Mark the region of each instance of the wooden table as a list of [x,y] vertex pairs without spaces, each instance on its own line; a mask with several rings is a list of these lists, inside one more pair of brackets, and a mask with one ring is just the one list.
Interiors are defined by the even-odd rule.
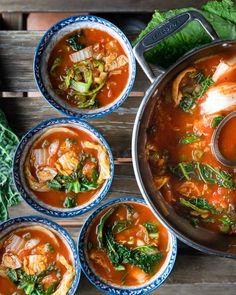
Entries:
[[[0,67],[1,71],[0,78],[1,82],[0,91],[4,92],[0,101],[0,106],[6,114],[10,124],[16,133],[21,136],[42,120],[62,116],[44,100],[40,94],[36,97],[31,97],[25,93],[38,91],[33,76],[33,57],[36,46],[44,32],[40,31],[24,31],[24,14],[34,11],[72,11],[76,14],[82,12],[108,12],[111,20],[114,12],[131,13],[149,13],[158,8],[163,9],[191,6],[199,7],[204,1],[193,0],[189,1],[166,1],[156,0],[116,1],[102,0],[98,1],[84,0],[66,1],[62,0],[52,1],[45,0],[39,1],[32,1],[24,0],[20,1],[0,0],[0,12],[2,12],[2,18],[9,30],[0,30]],[[179,242],[179,248],[177,260],[174,269],[162,287],[152,293],[161,295],[178,294],[192,294],[217,295],[222,294],[231,295],[236,294],[236,261],[224,258],[206,255]],[[136,81],[130,96],[122,106],[112,114],[103,118],[91,122],[106,138],[112,149],[115,161],[115,177],[109,193],[105,201],[127,195],[141,197],[134,175],[131,160],[131,137],[133,124],[138,107],[149,84],[147,79],[138,67]],[[88,214],[85,215],[71,219],[57,219],[56,221],[67,229],[76,241],[80,228]],[[11,208],[10,213],[11,217],[23,215],[39,215],[22,200],[18,206]],[[90,294],[95,295],[102,294],[82,276],[78,293],[82,295]]]

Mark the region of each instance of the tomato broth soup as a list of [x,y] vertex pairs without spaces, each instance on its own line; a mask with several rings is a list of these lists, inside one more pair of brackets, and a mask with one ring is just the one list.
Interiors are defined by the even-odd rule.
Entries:
[[90,134],[83,130],[65,126],[57,126],[49,129],[44,133],[34,142],[26,159],[24,167],[25,171],[25,176],[29,186],[37,198],[45,203],[58,208],[71,208],[83,205],[91,200],[99,191],[104,183],[110,176],[110,168],[109,157],[106,149],[94,138]]
[[[189,220],[192,225],[196,227],[200,226],[224,234],[236,234],[236,176],[234,170],[221,164],[212,153],[211,147],[213,134],[220,121],[229,113],[236,110],[236,60],[234,52],[224,52],[195,61],[176,76],[161,93],[154,108],[147,133],[146,155],[148,159],[156,188],[160,190],[164,197],[176,210],[180,215]],[[235,158],[235,120],[228,123],[220,141],[221,150],[229,158]]]
[[95,108],[105,107],[115,101],[121,94],[127,85],[129,74],[129,62],[124,50],[119,42],[113,37],[106,32],[92,28],[85,28],[73,32],[63,37],[56,45],[51,54],[49,59],[48,70],[49,76],[53,90],[63,99],[73,106],[75,106],[80,109]]
[[105,281],[113,285],[124,286],[133,286],[144,285],[150,281],[160,269],[164,263],[167,256],[169,247],[168,234],[167,230],[160,223],[146,205],[129,202],[112,206],[111,208],[104,211],[97,217],[91,225],[88,231],[87,242],[87,255],[91,266],[95,273]]
[[32,225],[29,227],[25,227],[19,228],[6,235],[0,242],[0,294],[4,295],[13,294],[17,294],[21,295],[28,294],[67,294],[75,275],[75,271],[71,259],[70,254],[66,246],[60,238],[51,231],[43,227],[36,225]]

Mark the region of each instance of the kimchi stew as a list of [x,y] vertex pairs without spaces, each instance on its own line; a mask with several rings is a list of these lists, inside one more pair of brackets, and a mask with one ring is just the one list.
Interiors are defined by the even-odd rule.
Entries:
[[11,294],[17,294],[22,295],[26,294],[55,295],[64,294],[66,295],[73,281],[75,275],[75,271],[71,259],[69,251],[67,247],[58,235],[46,228],[38,225],[32,225],[30,226],[22,227],[14,230],[1,239],[0,244],[0,294],[4,295]]
[[146,205],[130,202],[111,206],[95,218],[88,231],[87,246],[87,253],[90,265],[97,275],[105,281],[117,286],[137,286],[146,284],[151,280],[160,269],[164,262],[168,252],[169,247],[168,234],[167,230],[160,223]]
[[[160,190],[167,202],[171,204],[181,216],[185,217],[193,226],[206,228],[222,234],[236,234],[236,175],[234,169],[225,166],[216,160],[212,151],[212,136],[214,131],[225,116],[236,109],[236,57],[234,52],[223,52],[196,61],[183,70],[165,88],[159,96],[151,118],[147,132],[146,154],[151,170],[156,188]],[[230,129],[220,139],[219,146],[223,147],[225,155],[235,160],[236,150],[235,144],[236,140],[235,129]],[[232,121],[229,126],[235,126]]]
[[63,208],[71,208],[83,205],[91,200],[99,191],[106,180],[110,178],[111,174],[110,169],[110,161],[106,148],[87,132],[81,129],[64,126],[58,126],[46,130],[32,145],[26,159],[24,166],[25,177],[29,187],[37,198],[43,202],[54,207]]
[[129,75],[129,60],[124,50],[119,41],[106,32],[92,28],[85,28],[75,31],[63,37],[55,46],[49,58],[48,72],[52,87],[56,94],[70,104],[80,109],[97,108],[103,107],[108,105],[115,101],[121,94],[124,90],[127,84]]

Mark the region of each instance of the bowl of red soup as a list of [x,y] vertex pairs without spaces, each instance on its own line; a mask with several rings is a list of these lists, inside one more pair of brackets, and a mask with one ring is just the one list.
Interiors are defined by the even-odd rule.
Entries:
[[54,222],[40,217],[29,216],[27,217],[19,217],[6,221],[0,225],[0,292],[2,295],[13,294],[49,294],[53,295],[62,294],[72,295],[76,292],[80,278],[80,268],[76,248],[74,242],[67,231]]
[[82,214],[94,207],[106,196],[112,182],[114,167],[112,153],[107,143],[103,137],[98,131],[88,124],[77,119],[59,118],[43,122],[34,128],[23,137],[17,149],[14,161],[14,178],[17,189],[27,203],[39,212],[57,217],[71,217]]
[[41,40],[36,50],[34,62],[34,67],[35,79],[39,89],[48,102],[58,110],[69,116],[76,116],[85,119],[91,119],[106,115],[112,112],[121,105],[130,93],[135,78],[136,68],[135,61],[130,43],[124,34],[113,24],[99,17],[88,15],[83,15],[79,16],[75,16],[64,19],[49,29]]
[[162,225],[143,200],[131,197],[124,197],[108,202],[100,207],[89,216],[82,228],[78,242],[80,263],[83,271],[89,280],[99,289],[109,294],[145,294],[152,291],[161,285],[170,273],[175,261],[177,250],[177,245],[176,238]]

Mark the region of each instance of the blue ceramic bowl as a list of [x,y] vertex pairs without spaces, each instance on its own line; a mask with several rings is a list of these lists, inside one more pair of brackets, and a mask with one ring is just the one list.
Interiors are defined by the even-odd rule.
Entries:
[[[39,89],[46,100],[54,107],[66,115],[78,117],[82,119],[94,119],[109,114],[119,107],[125,100],[128,96],[132,88],[135,79],[136,71],[136,64],[131,45],[126,37],[121,30],[107,20],[91,15],[82,15],[78,16],[74,16],[64,19],[57,23],[46,32],[39,43],[36,50],[34,60],[34,72],[35,80]],[[48,75],[47,67],[50,54],[57,42],[67,34],[81,28],[95,28],[106,32],[118,40],[122,46],[129,60],[129,77],[127,85],[119,97],[112,103],[104,107],[96,109],[90,109],[82,110],[72,106],[62,99],[53,91]]]
[[[93,127],[87,123],[80,120],[76,118],[55,118],[43,122],[38,125],[28,132],[21,140],[17,148],[14,159],[13,164],[13,178],[17,189],[20,194],[27,203],[34,209],[41,213],[48,215],[52,217],[64,218],[77,216],[83,214],[97,205],[104,199],[108,192],[111,185],[114,173],[114,165],[112,153],[110,148],[108,144],[102,135]],[[53,207],[41,201],[36,197],[34,193],[29,187],[25,178],[24,171],[24,164],[28,153],[34,141],[42,134],[47,130],[56,126],[66,126],[76,128],[83,130],[89,134],[105,147],[108,153],[110,163],[110,167],[111,177],[105,181],[100,189],[93,197],[89,202],[79,206],[70,209],[64,208],[59,208]]]
[[25,216],[13,218],[1,224],[0,225],[0,240],[7,234],[16,229],[20,228],[24,226],[39,225],[48,229],[53,232],[60,237],[67,247],[71,256],[72,261],[75,271],[75,277],[71,286],[67,294],[68,295],[74,295],[77,289],[80,280],[81,270],[79,263],[78,255],[75,243],[74,242],[70,235],[66,230],[56,223],[50,220],[41,217],[35,216]]
[[133,202],[143,204],[147,206],[144,200],[132,197],[123,197],[108,202],[101,206],[92,213],[85,222],[81,230],[80,235],[78,239],[78,247],[80,263],[83,271],[89,281],[93,284],[99,289],[111,295],[143,295],[148,293],[154,290],[160,286],[165,280],[169,275],[174,265],[177,253],[177,240],[175,236],[168,231],[169,237],[169,251],[165,261],[161,268],[158,272],[150,281],[143,285],[139,285],[138,287],[125,287],[114,285],[108,284],[107,282],[97,275],[95,271],[90,266],[88,257],[86,249],[87,249],[87,234],[89,230],[91,224],[98,215],[105,209],[114,205],[119,204],[125,202]]

